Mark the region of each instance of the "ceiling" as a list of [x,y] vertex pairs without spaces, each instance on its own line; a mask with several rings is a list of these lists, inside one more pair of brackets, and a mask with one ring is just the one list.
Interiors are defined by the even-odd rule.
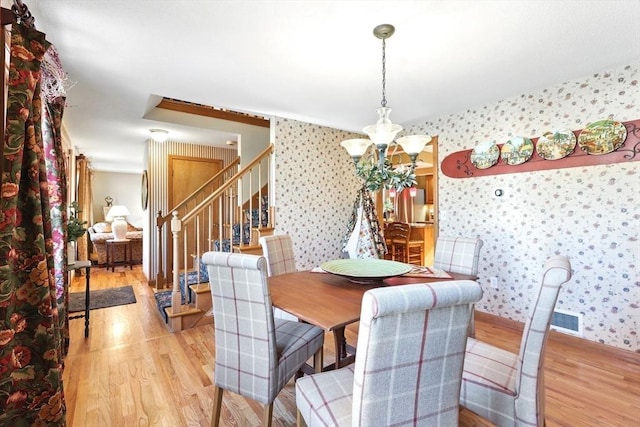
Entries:
[[[151,128],[166,128],[174,141],[222,146],[236,135],[217,131],[204,123],[201,128],[143,118],[162,97],[266,116],[279,116],[356,132],[377,119],[375,112],[381,101],[381,42],[371,34],[376,24],[389,23],[396,27],[395,35],[387,41],[387,96],[393,122],[405,125],[460,111],[620,66],[636,63],[640,58],[640,0],[439,1],[277,1],[23,0],[35,18],[35,24],[56,47],[69,78],[64,123],[70,142],[91,159],[94,170],[143,171],[143,151]],[[4,7],[12,5],[10,0],[1,0]]]

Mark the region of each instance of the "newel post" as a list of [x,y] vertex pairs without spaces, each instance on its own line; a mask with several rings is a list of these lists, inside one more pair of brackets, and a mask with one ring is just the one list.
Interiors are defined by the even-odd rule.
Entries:
[[156,290],[163,289],[165,285],[165,279],[163,270],[164,248],[163,240],[162,235],[163,235],[162,230],[163,225],[162,218],[162,211],[158,210],[156,218],[157,237],[156,252],[156,257],[158,264],[158,270],[156,274]]
[[172,213],[173,217],[171,221],[171,230],[173,237],[173,274],[172,302],[172,309],[175,314],[181,305],[182,301],[179,280],[179,237],[181,230],[181,221],[178,217],[178,211],[173,211]]

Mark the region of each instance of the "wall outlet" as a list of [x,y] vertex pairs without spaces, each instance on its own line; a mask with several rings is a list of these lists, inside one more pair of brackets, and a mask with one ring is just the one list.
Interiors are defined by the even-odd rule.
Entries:
[[497,289],[498,289],[498,277],[496,276],[494,276],[490,278],[490,284],[492,288]]

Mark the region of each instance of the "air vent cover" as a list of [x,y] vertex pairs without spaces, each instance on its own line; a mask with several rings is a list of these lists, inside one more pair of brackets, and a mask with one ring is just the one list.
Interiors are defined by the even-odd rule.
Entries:
[[563,310],[554,310],[551,321],[551,329],[579,336],[583,336],[583,321],[582,314]]

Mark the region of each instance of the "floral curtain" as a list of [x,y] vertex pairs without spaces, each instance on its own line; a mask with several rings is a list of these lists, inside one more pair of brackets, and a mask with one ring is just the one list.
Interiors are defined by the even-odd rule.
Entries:
[[[58,305],[59,326],[62,336],[62,353],[66,356],[69,345],[68,290],[68,275],[66,269],[67,243],[64,225],[67,221],[67,180],[61,134],[61,124],[65,98],[59,97],[45,97],[42,126],[44,152],[47,175],[49,202],[49,208],[51,215],[52,243],[51,252],[54,264],[52,274],[55,281],[57,305]],[[47,53],[53,49],[52,45]]]
[[349,255],[349,258],[382,258],[387,251],[386,246],[375,208],[375,204],[371,196],[371,193],[364,184],[358,192],[352,215],[347,227],[347,233],[343,241],[343,251]]
[[22,24],[13,24],[11,38],[11,59],[8,82],[6,125],[2,162],[2,185],[0,206],[0,278],[0,425],[37,425],[66,426],[62,380],[64,340],[62,332],[55,277],[54,242],[50,209],[50,201],[41,124],[42,103],[40,95],[42,58],[49,45],[43,34]]

